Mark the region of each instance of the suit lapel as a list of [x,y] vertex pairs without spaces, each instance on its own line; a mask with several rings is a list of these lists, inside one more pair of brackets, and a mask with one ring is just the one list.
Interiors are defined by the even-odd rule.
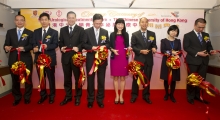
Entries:
[[47,42],[46,41],[46,37],[49,35],[50,35],[51,30],[50,26],[48,30],[46,33],[45,37],[43,39],[43,43]]
[[197,44],[200,44],[201,45],[200,41],[197,35],[193,30],[191,33],[194,39],[196,40]]
[[70,39],[76,31],[77,31],[78,27],[76,24],[74,28],[73,27],[72,36],[71,34]]
[[18,45],[23,41],[22,38],[23,40],[22,35],[25,34],[26,34],[27,30],[25,28],[24,30],[21,34],[20,41],[19,39]]
[[103,36],[103,31],[100,27],[100,31],[98,39],[98,45],[100,45],[102,40],[101,39],[102,34]]
[[14,39],[13,39],[16,43],[17,44],[18,44],[18,40],[17,29],[15,28],[13,32]]
[[94,45],[98,45],[96,41],[95,35],[93,27],[91,27],[90,30],[91,41],[90,42]]
[[[138,36],[141,43],[145,48],[147,43],[146,44],[142,35],[142,32],[139,30],[137,37]],[[146,41],[148,37],[148,33],[147,32]],[[146,42],[147,42],[147,41]]]
[[70,37],[69,26],[66,26],[65,30],[66,34]]

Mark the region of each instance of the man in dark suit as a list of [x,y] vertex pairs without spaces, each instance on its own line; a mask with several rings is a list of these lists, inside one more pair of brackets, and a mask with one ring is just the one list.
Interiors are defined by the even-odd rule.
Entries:
[[[101,27],[103,19],[103,16],[100,14],[95,14],[93,17],[93,27],[89,28],[85,30],[85,36],[83,46],[86,50],[96,50],[98,46],[106,46],[108,49],[109,47],[109,42],[108,31],[102,28]],[[87,52],[86,62],[87,80],[87,89],[88,97],[87,95],[88,104],[88,108],[92,108],[95,97],[95,93],[94,82],[95,73],[93,71],[92,75],[89,75],[89,73],[93,65],[93,64],[95,57],[95,51],[91,52]],[[107,62],[107,58],[106,60],[103,64],[98,66],[97,75],[98,83],[98,87],[96,99],[99,106],[99,107],[103,108],[104,106],[103,101],[104,97],[105,81],[105,77]],[[104,38],[105,38],[105,40],[101,39]]]
[[[50,18],[49,14],[45,13],[42,13],[39,17],[40,22],[42,26],[42,27],[35,30],[34,29],[33,38],[33,48],[35,55],[34,62],[37,63],[38,56],[41,54],[42,54],[42,50],[43,46],[45,48],[44,53],[51,57],[52,62],[51,60],[50,68],[46,67],[44,69],[44,74],[47,75],[49,82],[50,91],[49,98],[49,102],[50,104],[54,103],[55,91],[55,66],[57,61],[56,60],[56,52],[55,50],[58,46],[58,31],[55,30],[49,27],[50,19]],[[40,104],[44,102],[47,98],[47,95],[46,88],[41,90],[40,92],[41,98],[38,102],[38,104]],[[39,75],[39,73],[38,68],[36,63],[36,68],[38,72],[38,77]],[[40,44],[40,41],[42,41],[42,44]],[[45,84],[46,86],[46,81]]]
[[[138,61],[144,64],[145,65],[141,67],[141,69],[147,77],[147,81],[145,78],[145,83],[148,83],[148,79],[150,82],[152,72],[153,62],[153,53],[155,53],[157,48],[156,41],[156,37],[154,32],[147,30],[148,23],[148,19],[144,17],[142,18],[141,18],[139,22],[141,29],[133,33],[131,39],[131,47],[132,47],[135,54],[135,56],[134,60]],[[131,98],[130,102],[133,103],[135,102],[138,95],[139,87],[137,83],[137,81],[134,76],[133,78],[132,89]],[[146,102],[150,104],[152,103],[150,99],[149,98],[150,94],[149,89],[150,91],[150,85],[149,85],[143,89],[142,97]]]
[[[184,50],[187,52],[186,61],[188,65],[189,69],[188,74],[195,73],[195,72],[202,76],[204,78],[206,78],[206,73],[209,60],[209,55],[212,54],[216,54],[216,52],[217,51],[213,50],[209,36],[209,34],[204,32],[203,31],[206,25],[206,20],[202,18],[198,18],[195,22],[194,26],[194,30],[184,35],[183,44]],[[194,104],[194,99],[199,101],[202,102],[202,101],[200,98],[200,88],[189,85],[187,85],[187,100],[190,104]],[[207,103],[209,102],[205,101],[203,102]]]
[[[32,74],[33,62],[32,57],[30,51],[32,48],[31,41],[33,32],[25,28],[24,27],[25,21],[25,17],[22,15],[16,15],[15,18],[15,23],[17,27],[9,30],[7,31],[6,38],[4,45],[5,52],[10,52],[8,63],[8,64],[11,69],[13,62],[14,64],[17,60],[18,62],[18,48],[20,51],[20,61],[24,62],[28,70],[30,70],[30,74],[28,78],[28,80],[30,83],[25,82],[25,88],[24,99],[25,104],[29,104],[30,103],[30,99],[32,92],[33,85],[32,84]],[[18,105],[22,97],[22,92],[21,94],[20,87],[19,77],[18,75],[14,75],[11,71],[12,83],[12,95],[14,96],[14,100],[13,105]],[[12,51],[12,49],[15,49],[15,48],[17,49]]]
[[[59,46],[62,53],[62,55],[61,60],[63,69],[64,77],[64,87],[66,94],[65,98],[60,104],[60,105],[64,105],[70,101],[72,100],[72,73],[74,74],[75,80],[75,104],[77,107],[80,103],[80,99],[82,95],[82,88],[78,88],[78,84],[80,73],[80,68],[74,65],[72,60],[72,56],[79,51],[82,51],[81,44],[82,46],[82,42],[84,35],[84,29],[76,24],[75,25],[76,19],[76,14],[73,12],[71,11],[67,13],[67,16],[68,26],[66,26],[60,29],[60,37]],[[71,51],[67,51],[64,49],[72,49]]]

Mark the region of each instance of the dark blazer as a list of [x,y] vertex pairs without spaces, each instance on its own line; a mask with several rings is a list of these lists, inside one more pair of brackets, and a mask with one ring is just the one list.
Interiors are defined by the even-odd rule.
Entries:
[[[60,49],[65,46],[67,46],[67,48],[69,48],[78,47],[80,52],[81,50],[82,52],[82,45],[84,34],[84,29],[81,27],[77,25],[75,25],[75,27],[73,29],[73,33],[70,37],[69,30],[69,26],[66,26],[60,29],[59,45]],[[65,64],[67,64],[72,56],[76,53],[75,51],[72,51],[64,53],[62,52],[61,62]]]
[[[138,31],[137,31],[133,33],[132,32],[131,42],[131,46],[134,52],[135,52],[135,56],[134,60],[136,60],[140,62],[145,63],[146,60],[147,64],[147,65],[152,66],[153,64],[153,55],[151,50],[147,55],[145,55],[140,53],[140,50],[147,50],[145,49],[152,50],[150,49],[155,48],[157,49],[156,41],[156,37],[154,32],[147,30],[147,42],[145,43],[144,39],[140,30]],[[149,41],[149,37],[153,37],[154,39],[153,41]]]
[[203,43],[202,46],[196,34],[193,29],[193,31],[190,32],[185,34],[184,36],[183,43],[183,47],[186,52],[187,52],[186,59],[187,63],[190,64],[195,65],[199,65],[203,63],[206,65],[208,65],[209,60],[209,56],[204,57],[198,56],[196,56],[197,52],[203,51],[206,50],[209,54],[211,49],[212,51],[213,49],[211,43],[212,42],[206,42],[204,39],[205,36],[209,37],[209,34],[204,32],[202,32]]
[[[105,45],[109,50],[110,45],[109,44],[109,40],[108,31],[102,28],[100,28],[99,39],[98,44],[97,44],[95,36],[94,29],[95,28],[91,27],[85,30],[85,34],[83,42],[82,47],[87,50],[92,50],[92,47],[95,46],[100,46]],[[86,63],[88,66],[92,66],[93,65],[94,55],[95,57],[95,52],[87,52],[86,59]],[[101,43],[102,39],[101,41],[101,36],[105,36],[106,38],[105,43]],[[107,59],[106,62],[102,65],[107,66]]]
[[[21,36],[24,34],[27,34],[28,35],[27,38],[22,38],[22,36],[18,42],[17,32],[16,28],[12,29],[11,29],[7,31],[6,37],[4,45],[4,47],[7,46],[12,46],[12,48],[23,47],[25,51],[21,51],[20,54],[20,60],[24,62],[26,64],[33,64],[33,60],[31,55],[30,50],[32,50],[32,45],[31,43],[33,32],[25,28]],[[17,57],[18,55],[16,50],[11,52],[10,52],[9,56],[8,65],[10,66],[17,61]]]
[[[160,79],[167,80],[168,80],[168,68],[166,64],[167,58],[168,58],[167,56],[163,56],[162,61],[160,73]],[[172,49],[172,48],[169,40],[165,39],[162,39],[161,42],[161,53],[165,54],[167,52],[165,51],[170,51],[171,53]],[[172,72],[172,80],[175,81],[179,81],[180,79],[180,69],[173,69]],[[173,50],[177,51],[181,51],[181,41],[179,39],[175,39],[174,42]]]
[[[47,44],[47,49],[45,49],[44,53],[50,56],[52,60],[51,65],[51,66],[55,66],[57,62],[56,59],[56,52],[55,50],[58,46],[58,31],[55,30],[49,27],[49,28],[45,36],[45,38],[43,38],[43,44]],[[40,50],[40,42],[38,41],[42,40],[42,28],[37,28],[39,29],[34,30],[33,37],[33,47],[39,46],[38,47]],[[34,61],[36,64],[37,59],[40,54],[42,54],[42,52],[36,52],[35,55]],[[46,38],[48,35],[52,37],[48,40],[46,40]]]
[[[113,31],[110,35],[110,48],[116,49],[115,48],[115,43],[116,35]],[[129,47],[129,35],[126,31],[125,33],[124,43],[126,49],[127,48]],[[111,58],[113,59],[115,55],[112,51],[111,54]]]

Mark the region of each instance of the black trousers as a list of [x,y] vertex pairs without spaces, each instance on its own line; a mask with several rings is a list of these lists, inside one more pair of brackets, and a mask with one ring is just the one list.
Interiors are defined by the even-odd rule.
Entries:
[[[133,98],[137,98],[139,90],[139,87],[137,83],[137,77],[138,79],[137,75],[135,80],[135,78],[133,75],[132,90],[131,97]],[[144,66],[141,67],[141,71],[143,71],[143,72],[146,76],[149,81],[151,80],[152,68],[154,67],[152,66],[147,65],[147,63],[145,63]],[[150,83],[148,86],[144,88],[142,92],[142,96],[144,99],[148,99],[150,95],[150,91],[149,93],[150,87]],[[145,79],[145,80],[146,85],[148,81]]]
[[[54,99],[55,95],[55,66],[51,66],[51,69],[47,67],[44,68],[44,72],[45,82],[45,87],[46,85],[46,75],[48,79],[50,92],[49,97],[52,99]],[[40,94],[41,97],[46,97],[48,95],[46,90],[46,86],[45,89],[41,89]],[[38,72],[38,76],[40,79],[39,72],[36,64],[37,74]]]
[[[103,102],[104,97],[105,83],[105,77],[106,69],[106,65],[101,65],[100,67],[99,65],[97,72],[96,70],[97,74],[97,84],[98,82],[97,86],[98,86],[96,98],[97,102]],[[92,66],[86,66],[87,72],[87,94],[88,92],[87,98],[88,102],[94,102],[95,96],[95,90],[94,85],[95,87],[95,80],[94,82],[95,76],[95,75],[94,71],[92,75],[89,75],[89,74],[91,67]]]
[[[20,100],[22,98],[22,94],[20,90],[20,86],[19,77],[18,75],[14,75],[11,71],[10,69],[10,71],[12,79],[12,94],[15,100]],[[29,85],[26,81],[25,84],[25,88],[24,99],[29,100],[31,96],[33,87],[32,80],[32,74],[33,64],[26,64],[26,67],[29,71],[30,69],[30,74],[28,78],[28,80],[30,83]]]
[[67,64],[62,64],[64,76],[64,87],[66,94],[65,98],[68,99],[72,98],[72,73],[74,74],[75,82],[75,98],[80,99],[82,95],[82,88],[78,88],[78,84],[80,73],[80,68],[74,65],[73,66],[72,60],[69,61],[72,61]]
[[[204,64],[198,65],[194,65],[188,64],[189,69],[190,71],[189,70],[189,75],[192,73],[197,73],[204,78],[206,78],[207,67],[208,66]],[[193,99],[197,98],[200,99],[200,89],[199,87],[195,87],[187,84],[187,98],[189,99]]]

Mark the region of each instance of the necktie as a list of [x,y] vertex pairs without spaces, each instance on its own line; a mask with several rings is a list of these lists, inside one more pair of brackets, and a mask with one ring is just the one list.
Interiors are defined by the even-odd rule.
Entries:
[[21,34],[21,30],[19,29],[17,33],[18,37],[18,42],[20,40]]
[[203,43],[202,37],[200,33],[198,33],[198,38],[201,44]]
[[72,27],[69,27],[70,31],[70,35],[71,37],[73,30],[72,32]]
[[145,44],[146,42],[147,41],[145,36],[145,32],[142,32],[142,34]]
[[97,28],[96,31],[96,32],[95,34],[97,45],[99,40],[98,39],[99,35],[98,30]]
[[44,39],[46,34],[46,30],[44,28],[43,32],[42,41]]

